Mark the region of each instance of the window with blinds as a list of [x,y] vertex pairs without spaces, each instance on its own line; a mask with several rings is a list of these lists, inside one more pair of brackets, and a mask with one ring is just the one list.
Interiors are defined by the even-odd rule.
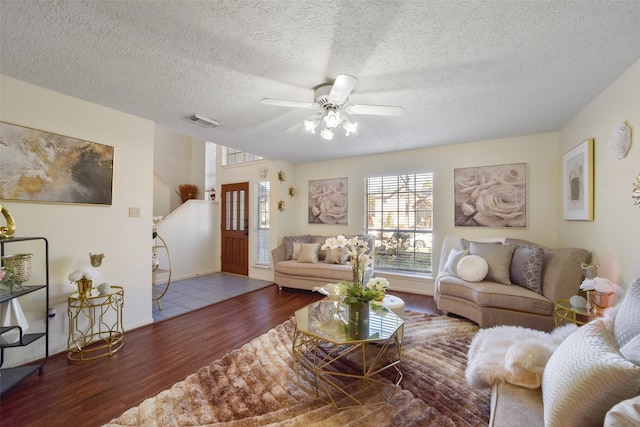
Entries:
[[432,235],[433,213],[433,173],[422,173],[393,176],[371,177],[365,179],[366,215],[366,232],[376,236],[375,269],[401,272],[431,274],[432,270]]
[[255,261],[256,265],[264,265],[268,266],[270,263],[270,211],[269,207],[270,203],[270,182],[267,181],[257,183],[256,195],[257,193],[257,201],[256,206],[257,218],[256,225],[257,223],[256,239],[255,243],[256,247],[256,252]]

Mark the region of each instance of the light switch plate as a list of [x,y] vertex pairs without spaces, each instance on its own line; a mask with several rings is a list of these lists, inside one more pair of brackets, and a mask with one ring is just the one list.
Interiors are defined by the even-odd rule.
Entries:
[[129,217],[133,218],[134,217],[140,217],[140,208],[138,207],[129,207]]

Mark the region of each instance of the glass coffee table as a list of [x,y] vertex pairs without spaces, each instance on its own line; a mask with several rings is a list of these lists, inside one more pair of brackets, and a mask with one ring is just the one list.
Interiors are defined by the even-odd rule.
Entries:
[[314,303],[295,312],[296,324],[293,341],[293,353],[298,382],[302,388],[339,408],[345,408],[363,405],[387,403],[395,393],[403,377],[398,365],[401,361],[403,320],[385,307],[372,305],[370,311],[369,334],[367,339],[355,340],[349,338],[346,332],[346,307],[335,301],[325,299]]

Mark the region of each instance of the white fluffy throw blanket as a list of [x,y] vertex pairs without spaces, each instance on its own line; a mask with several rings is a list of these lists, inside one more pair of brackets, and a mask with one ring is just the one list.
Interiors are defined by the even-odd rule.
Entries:
[[578,328],[575,324],[568,324],[548,333],[542,331],[515,326],[498,326],[486,329],[480,330],[473,339],[468,352],[468,362],[466,370],[466,380],[472,386],[479,389],[488,388],[496,381],[508,382],[513,384],[532,389],[540,387],[542,374],[545,366],[552,353],[564,339]]

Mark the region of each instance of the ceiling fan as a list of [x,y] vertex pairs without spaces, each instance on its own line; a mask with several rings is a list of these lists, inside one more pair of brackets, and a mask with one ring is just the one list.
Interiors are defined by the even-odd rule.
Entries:
[[[333,139],[333,130],[341,126],[347,136],[354,134],[357,130],[357,123],[352,121],[349,115],[368,115],[399,116],[403,114],[405,108],[397,106],[350,104],[348,98],[359,80],[351,75],[342,74],[337,76],[333,84],[326,84],[318,86],[314,91],[314,102],[307,102],[267,98],[261,99],[261,104],[284,107],[299,108],[320,111],[304,120],[304,126],[307,132],[314,134],[319,127],[323,126],[319,133],[322,138],[329,140]],[[295,125],[286,131],[293,132],[300,125]]]

